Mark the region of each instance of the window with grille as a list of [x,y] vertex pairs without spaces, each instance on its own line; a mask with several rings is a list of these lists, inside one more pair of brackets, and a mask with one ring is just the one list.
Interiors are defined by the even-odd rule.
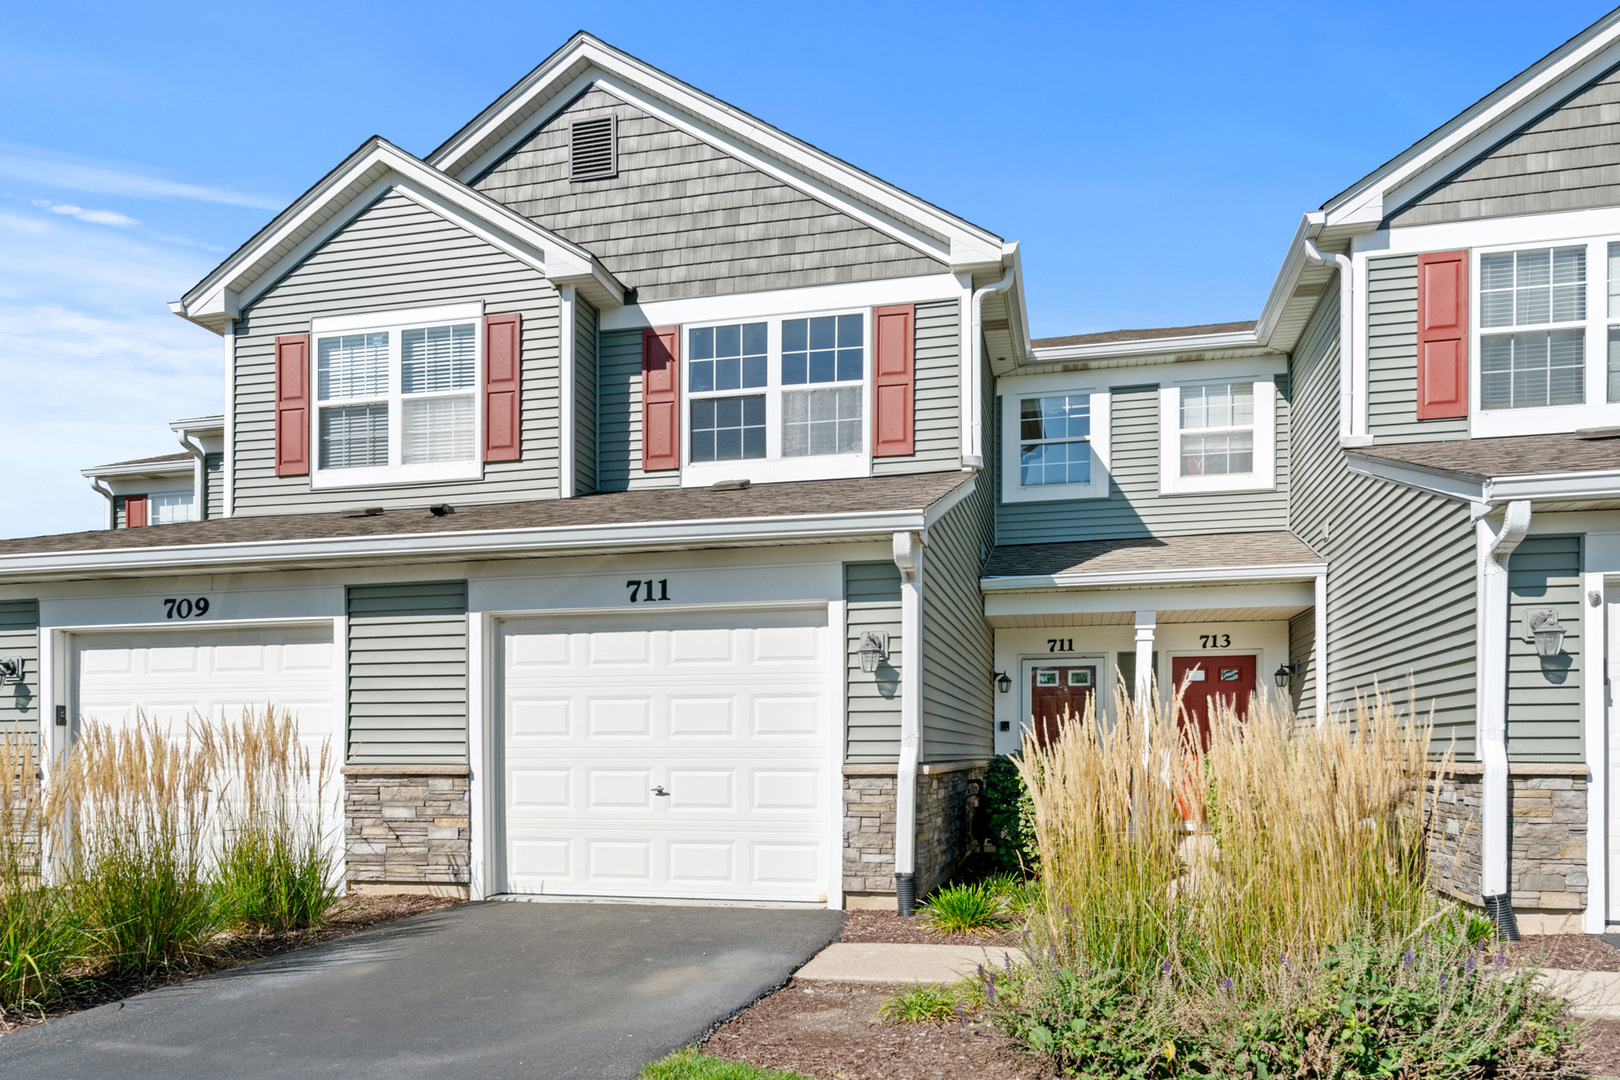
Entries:
[[1480,362],[1480,402],[1483,409],[1513,409],[1581,404],[1584,400],[1587,252],[1584,245],[1487,253],[1480,255],[1479,282]]
[[1253,473],[1254,469],[1254,383],[1244,382],[1206,384],[1182,387],[1180,405],[1180,446],[1181,476],[1188,477]]
[[575,181],[610,178],[617,174],[616,117],[610,116],[574,121],[570,131],[570,178]]
[[153,494],[148,496],[148,525],[158,525],[185,522],[196,520],[194,496],[193,492]]
[[1020,483],[1025,486],[1088,484],[1091,480],[1091,399],[1089,394],[1063,394],[1020,399],[1019,456]]

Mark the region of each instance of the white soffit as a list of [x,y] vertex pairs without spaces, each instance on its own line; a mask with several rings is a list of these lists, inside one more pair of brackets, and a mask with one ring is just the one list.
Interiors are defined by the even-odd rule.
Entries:
[[707,143],[897,239],[957,268],[1002,263],[1003,243],[999,237],[871,175],[588,35],[581,31],[427,158],[429,165],[469,182],[563,109],[593,82]]

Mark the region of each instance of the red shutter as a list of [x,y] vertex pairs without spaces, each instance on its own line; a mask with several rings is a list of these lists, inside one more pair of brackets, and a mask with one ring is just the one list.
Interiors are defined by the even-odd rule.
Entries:
[[125,500],[125,526],[129,528],[146,526],[148,522],[148,508],[147,495],[128,495]]
[[874,368],[874,456],[908,456],[914,454],[914,305],[900,305],[873,309]]
[[1417,396],[1416,415],[1419,420],[1468,416],[1469,325],[1468,250],[1419,255],[1418,260]]
[[674,470],[680,467],[679,418],[679,326],[643,329],[643,386],[642,467],[644,471]]
[[308,334],[282,336],[275,338],[275,443],[276,475],[280,477],[308,475],[310,471],[310,338]]
[[484,414],[483,457],[484,462],[516,461],[521,459],[521,313],[485,316]]

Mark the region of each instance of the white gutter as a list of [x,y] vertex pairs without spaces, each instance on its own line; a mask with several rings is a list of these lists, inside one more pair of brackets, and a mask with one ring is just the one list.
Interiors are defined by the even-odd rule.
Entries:
[[112,530],[116,528],[115,496],[111,489],[95,476],[89,476],[90,482],[93,489],[104,497],[106,501],[106,530]]
[[194,520],[203,520],[206,516],[206,508],[204,486],[206,470],[206,454],[199,442],[193,442],[185,430],[177,430],[176,437],[179,442],[194,459],[193,469],[194,475]]
[[1497,918],[1499,926],[1513,926],[1508,878],[1509,856],[1509,788],[1506,737],[1506,694],[1509,618],[1508,560],[1529,529],[1532,503],[1524,500],[1508,503],[1498,531],[1482,516],[1475,521],[1477,558],[1476,705],[1478,751],[1483,764],[1482,798],[1481,893],[1488,910]]
[[897,769],[894,867],[899,915],[910,916],[915,901],[916,805],[916,783],[922,748],[922,676],[923,560],[922,539],[913,531],[895,531],[892,540],[893,559],[902,576],[901,647],[901,736]]
[[[970,322],[968,331],[971,336],[971,365],[962,372],[961,381],[963,460],[964,467],[979,469],[984,468],[982,419],[982,383],[983,357],[982,306],[985,295],[1010,289],[1017,277],[1017,265],[1009,267],[998,282],[977,289],[973,294],[970,307]],[[1013,313],[1009,310],[1009,327],[1012,322]]]
[[1176,568],[1159,570],[1064,574],[985,578],[979,583],[982,592],[1147,585],[1187,585],[1234,582],[1308,580],[1326,574],[1326,564],[1319,562],[1185,569]]
[[81,470],[81,475],[91,479],[125,477],[132,476],[158,478],[180,475],[193,470],[192,463],[176,459],[165,461],[140,462],[90,468]]
[[1304,256],[1308,261],[1319,264],[1336,266],[1339,272],[1340,289],[1339,406],[1339,442],[1342,447],[1365,446],[1373,442],[1370,436],[1355,431],[1353,373],[1355,316],[1353,263],[1349,256],[1342,254],[1323,255],[1309,236],[1302,238]]
[[1197,352],[1236,350],[1255,350],[1281,356],[1285,353],[1260,345],[1255,330],[1248,330],[1157,338],[1147,338],[1069,345],[1056,345],[1032,347],[1030,365],[1122,358],[1141,358]]

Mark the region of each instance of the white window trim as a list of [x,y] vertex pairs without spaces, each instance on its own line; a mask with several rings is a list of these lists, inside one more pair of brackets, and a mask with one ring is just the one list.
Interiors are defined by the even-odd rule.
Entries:
[[[1002,397],[1002,503],[1094,499],[1107,499],[1110,494],[1110,471],[1111,393],[1107,384],[1078,379],[1072,374],[1012,377],[1000,380],[997,391]],[[1024,398],[1058,395],[1086,394],[1090,395],[1091,427],[1089,442],[1092,454],[1090,483],[1023,486],[1020,467],[1020,433],[1021,403]]]
[[[722,480],[745,479],[760,483],[862,477],[871,473],[873,358],[872,308],[847,307],[818,311],[803,311],[765,316],[743,316],[680,325],[680,380],[679,415],[683,487],[707,486]],[[789,457],[782,456],[782,394],[796,390],[854,385],[849,383],[783,385],[781,381],[781,328],[784,320],[860,313],[863,320],[863,339],[861,449],[858,453]],[[766,387],[702,394],[702,398],[761,395],[766,397],[766,457],[710,462],[691,461],[691,407],[689,342],[691,331],[717,326],[742,324],[761,321],[767,324]]]
[[161,498],[180,498],[185,500],[189,511],[188,515],[178,520],[183,522],[196,521],[200,519],[194,490],[190,488],[182,489],[150,491],[146,493],[148,504],[148,522],[155,525],[155,500]]
[[[1620,235],[1611,235],[1524,241],[1477,247],[1470,250],[1469,287],[1470,349],[1469,359],[1470,437],[1478,438],[1569,432],[1586,427],[1609,426],[1620,422],[1620,403],[1607,403],[1607,341],[1609,325],[1620,326],[1620,315],[1612,319],[1607,314],[1608,243],[1620,240]],[[1584,246],[1586,250],[1586,318],[1584,322],[1584,404],[1486,410],[1482,405],[1482,336],[1571,328],[1582,324],[1570,323],[1485,328],[1481,326],[1480,268],[1483,255],[1509,251]]]
[[[1165,495],[1213,492],[1262,491],[1275,490],[1276,443],[1276,387],[1274,373],[1232,367],[1199,365],[1199,369],[1160,387],[1160,493]],[[1194,476],[1181,476],[1181,442],[1180,411],[1182,387],[1221,382],[1252,382],[1254,390],[1254,471],[1247,473]]]
[[[479,479],[483,477],[484,303],[478,302],[312,319],[310,327],[309,378],[310,408],[309,412],[310,486],[314,491]],[[467,323],[474,324],[474,383],[468,392],[474,399],[473,457],[470,461],[404,464],[404,399],[401,382],[401,330]],[[386,396],[389,409],[389,465],[325,469],[320,468],[320,417],[323,403],[319,397],[318,355],[320,339],[328,335],[388,332],[389,336],[389,388]]]

